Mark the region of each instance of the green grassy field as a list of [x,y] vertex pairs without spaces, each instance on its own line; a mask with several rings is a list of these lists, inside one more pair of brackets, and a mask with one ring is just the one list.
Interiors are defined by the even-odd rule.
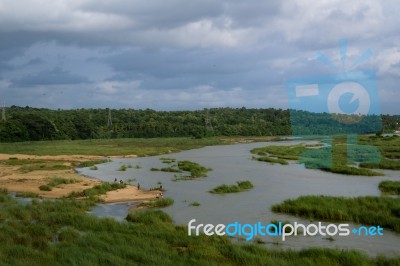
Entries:
[[311,219],[319,219],[333,221],[349,221],[362,224],[371,225],[380,225],[385,228],[391,229],[400,234],[400,200],[387,197],[371,197],[373,196],[352,198],[325,196],[302,196],[296,199],[286,200],[282,203],[272,206],[272,210],[275,212],[290,214]]
[[379,184],[379,188],[382,192],[394,195],[400,195],[400,181],[383,181]]
[[87,200],[80,201],[72,200],[42,201],[34,200],[32,204],[21,205],[7,195],[7,191],[0,191],[0,256],[2,265],[328,265],[400,265],[400,258],[387,258],[383,257],[371,258],[364,254],[354,251],[315,248],[299,251],[266,249],[255,244],[234,244],[228,237],[188,236],[186,227],[173,225],[171,217],[159,210],[148,210],[129,214],[125,223],[108,218],[99,218],[85,213],[95,202]]
[[140,156],[147,156],[164,154],[213,145],[231,144],[244,139],[251,141],[269,141],[278,138],[270,137],[250,137],[246,138],[236,137],[225,138],[221,137],[213,137],[197,139],[181,137],[175,138],[137,138],[115,139],[72,140],[52,141],[19,142],[13,143],[0,143],[0,153],[13,154],[51,155],[88,155],[111,156],[118,156],[134,154]]
[[[400,146],[400,137],[391,137],[361,136],[358,141],[357,145],[347,143],[346,137],[340,136],[336,136],[329,144],[332,146],[326,147],[318,145],[311,145],[301,144],[289,146],[269,146],[260,148],[256,148],[250,151],[256,155],[252,158],[259,161],[274,163],[278,163],[284,165],[288,164],[287,160],[296,160],[304,164],[306,168],[315,169],[319,169],[330,172],[349,175],[380,176],[384,174],[371,169],[383,169],[400,170],[399,152]],[[376,147],[380,153],[381,158],[376,158],[377,162],[367,162],[376,156],[373,149],[369,148],[371,146]]]

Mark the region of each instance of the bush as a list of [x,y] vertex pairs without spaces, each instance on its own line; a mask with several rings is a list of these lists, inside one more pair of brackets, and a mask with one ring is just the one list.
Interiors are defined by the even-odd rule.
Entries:
[[171,198],[160,198],[162,199],[158,199],[146,202],[143,202],[138,205],[138,207],[156,208],[160,208],[169,206],[173,204],[174,202],[175,201]]
[[382,181],[379,185],[380,192],[381,191],[387,193],[396,195],[400,195],[400,181]]
[[232,193],[243,192],[241,191],[247,190],[253,188],[253,184],[249,181],[239,181],[238,180],[237,185],[229,185],[229,186],[224,184],[217,187],[209,191],[211,193],[219,194]]
[[52,191],[52,187],[48,185],[42,185],[38,187],[40,188],[39,189],[42,191]]

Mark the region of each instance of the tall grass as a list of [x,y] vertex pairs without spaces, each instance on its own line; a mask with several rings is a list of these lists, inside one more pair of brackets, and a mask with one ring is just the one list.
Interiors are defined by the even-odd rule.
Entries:
[[173,204],[174,203],[174,199],[170,198],[160,198],[162,199],[158,199],[150,201],[143,202],[138,205],[138,207],[155,208],[161,208],[169,206]]
[[211,193],[220,194],[231,193],[235,193],[244,191],[253,188],[253,184],[249,181],[239,181],[238,180],[237,185],[226,185],[224,184],[217,187],[209,191]]
[[102,184],[94,186],[94,187],[81,191],[77,191],[71,192],[68,196],[68,198],[87,197],[89,198],[104,194],[105,194],[109,191],[120,189],[126,187],[126,184],[114,183],[103,182]]
[[[288,164],[287,160],[297,160],[305,165],[306,168],[311,169],[318,169],[329,172],[350,175],[376,176],[380,176],[384,174],[365,168],[381,168],[374,164],[368,163],[367,162],[376,155],[372,149],[368,149],[368,146],[356,145],[347,145],[347,139],[344,137],[334,137],[330,147],[325,147],[319,144],[315,145],[309,145],[301,144],[289,146],[268,146],[251,150],[252,153],[257,155],[260,157],[253,157],[255,160],[273,163],[278,163],[284,165]],[[400,170],[400,163],[382,159],[381,164],[382,168],[387,169],[394,169],[398,166]],[[358,168],[350,165],[358,162],[362,168]],[[348,151],[350,148],[351,152]]]
[[112,161],[109,159],[95,159],[97,160],[93,160],[81,162],[78,165],[77,163],[77,167],[88,167],[95,166],[97,164],[101,164],[106,163]]
[[69,178],[55,177],[56,178],[52,178],[47,184],[39,186],[39,189],[42,191],[51,191],[52,189],[53,188],[58,186],[62,184],[71,184],[80,182],[81,181],[73,178]]
[[308,249],[301,251],[267,249],[251,244],[240,245],[232,242],[227,237],[188,236],[187,228],[174,225],[171,218],[166,214],[158,210],[148,210],[132,213],[127,216],[127,222],[122,223],[110,218],[97,218],[86,213],[94,205],[94,201],[86,200],[79,201],[66,199],[62,200],[40,202],[36,200],[27,206],[20,205],[5,192],[0,192],[0,217],[8,219],[0,219],[0,256],[2,265],[395,265],[400,263],[400,258],[387,258],[383,257],[371,258],[361,252],[330,249]]
[[297,216],[305,217],[311,219],[320,219],[334,221],[348,221],[370,225],[378,225],[395,231],[400,233],[400,200],[386,197],[364,197],[350,198],[326,196],[302,196],[293,200],[286,200],[282,203],[272,206],[272,210],[275,212],[290,214]]
[[380,192],[381,191],[389,194],[400,195],[400,181],[382,181],[379,185]]
[[178,164],[178,168],[183,171],[187,171],[190,172],[190,176],[193,178],[205,177],[207,176],[207,172],[212,170],[211,168],[207,168],[197,163],[185,160],[183,161],[179,161]]

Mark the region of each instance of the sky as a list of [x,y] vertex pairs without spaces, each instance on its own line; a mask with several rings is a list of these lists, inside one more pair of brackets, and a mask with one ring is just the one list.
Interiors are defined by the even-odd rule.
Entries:
[[[230,0],[112,0],[0,0],[0,104],[50,108],[54,109],[91,108],[124,108],[166,110],[190,110],[219,107],[276,108],[287,109],[293,100],[288,92],[288,81],[295,78],[306,79],[312,76],[317,83],[321,75],[334,75],[341,72],[372,70],[376,75],[377,86],[371,101],[379,102],[381,113],[400,114],[399,80],[400,76],[400,5],[398,0],[344,0],[298,1],[252,0],[246,1]],[[373,51],[369,58],[355,67],[350,66],[366,51]],[[339,42],[347,41],[346,57],[343,62]],[[325,64],[318,54],[324,54],[336,67]]]

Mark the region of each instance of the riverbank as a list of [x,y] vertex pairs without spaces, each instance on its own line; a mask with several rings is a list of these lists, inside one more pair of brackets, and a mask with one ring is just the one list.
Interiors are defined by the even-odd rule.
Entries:
[[[20,194],[28,193],[37,197],[48,198],[64,198],[74,192],[85,190],[101,184],[100,180],[85,177],[77,174],[74,168],[80,163],[94,160],[98,160],[105,157],[93,155],[65,155],[45,156],[21,154],[0,154],[0,187],[12,192],[22,193]],[[108,191],[105,195],[101,195],[99,198],[106,203],[111,203],[142,200],[148,200],[156,198],[158,191],[152,191],[138,190],[135,186],[126,186],[128,187],[112,191]],[[128,155],[129,158],[136,157],[135,155]],[[55,183],[56,185],[48,186]]]

